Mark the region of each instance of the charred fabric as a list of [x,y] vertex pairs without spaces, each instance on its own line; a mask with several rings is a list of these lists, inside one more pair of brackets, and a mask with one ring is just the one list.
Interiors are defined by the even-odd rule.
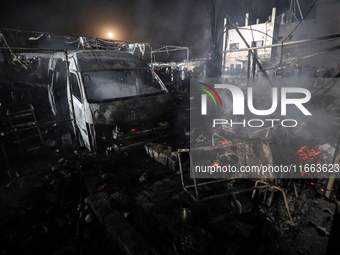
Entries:
[[[3,254],[16,254],[22,251],[55,254],[78,253],[153,254],[282,254],[324,254],[332,252],[337,245],[339,219],[336,209],[338,182],[335,176],[324,175],[316,178],[306,171],[301,171],[301,179],[280,178],[270,175],[259,177],[255,175],[216,179],[189,177],[193,172],[189,146],[195,144],[198,151],[209,155],[209,165],[216,167],[225,164],[238,167],[261,164],[279,165],[288,162],[298,165],[338,163],[338,93],[327,95],[322,102],[318,102],[320,116],[331,122],[326,131],[320,123],[304,123],[292,133],[283,133],[280,126],[263,127],[247,132],[225,125],[215,132],[203,125],[189,132],[190,99],[189,92],[170,79],[161,80],[145,62],[126,52],[88,49],[54,50],[40,50],[11,48],[10,42],[2,33],[0,82],[1,94],[1,161],[2,165],[1,194],[1,236],[4,241]],[[247,86],[236,79],[229,79],[229,83],[242,87]],[[258,93],[255,100],[262,101],[267,95]],[[306,128],[311,126],[316,127],[312,130]]]

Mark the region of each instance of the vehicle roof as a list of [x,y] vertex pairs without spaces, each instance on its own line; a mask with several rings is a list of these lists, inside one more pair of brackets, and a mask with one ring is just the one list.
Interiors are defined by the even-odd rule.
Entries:
[[69,51],[68,56],[74,59],[78,67],[79,71],[94,71],[98,70],[121,69],[151,69],[148,65],[140,59],[127,52],[123,52],[103,50],[82,50],[80,51]]

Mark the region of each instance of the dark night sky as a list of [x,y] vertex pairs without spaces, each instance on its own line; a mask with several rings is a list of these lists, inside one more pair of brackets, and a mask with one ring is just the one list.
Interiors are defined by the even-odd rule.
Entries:
[[[55,33],[69,35],[108,38],[108,32],[114,33],[113,39],[140,42],[149,42],[159,44],[188,46],[195,50],[208,48],[210,32],[209,27],[209,17],[207,7],[207,0],[128,0],[84,0],[24,1],[6,0],[1,3],[0,16],[0,27],[7,28]],[[278,15],[289,7],[290,0],[223,0],[226,10],[232,17],[234,21],[244,22],[244,14],[250,10],[250,18],[253,23],[258,17],[263,23],[271,13],[271,7],[278,6]],[[303,12],[306,12],[313,1],[309,0],[300,0]]]

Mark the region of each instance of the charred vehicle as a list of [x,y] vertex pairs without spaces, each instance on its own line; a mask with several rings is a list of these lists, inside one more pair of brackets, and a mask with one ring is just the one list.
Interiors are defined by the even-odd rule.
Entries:
[[59,52],[54,54],[49,60],[49,97],[53,113],[61,120],[75,118],[73,129],[78,129],[82,143],[91,151],[100,154],[134,149],[150,141],[162,138],[166,135],[169,125],[165,120],[170,110],[172,103],[170,94],[160,79],[145,62],[128,53],[99,50],[95,51],[84,50],[80,51]]

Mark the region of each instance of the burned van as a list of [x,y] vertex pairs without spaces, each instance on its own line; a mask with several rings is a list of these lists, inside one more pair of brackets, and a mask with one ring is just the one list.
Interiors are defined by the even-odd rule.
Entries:
[[56,53],[49,60],[49,97],[53,113],[60,119],[72,119],[75,115],[74,130],[78,129],[83,144],[91,151],[97,153],[107,153],[130,150],[151,141],[162,138],[166,135],[169,125],[165,120],[170,110],[172,103],[170,94],[160,79],[145,62],[126,52],[117,52],[101,50],[82,50]]

